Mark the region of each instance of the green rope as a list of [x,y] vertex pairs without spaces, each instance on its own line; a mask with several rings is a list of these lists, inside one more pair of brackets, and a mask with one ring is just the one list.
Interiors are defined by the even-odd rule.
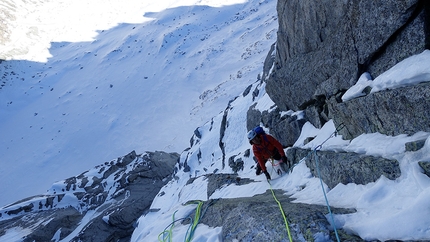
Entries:
[[[321,148],[323,144],[327,142],[330,138],[335,137],[339,131],[345,127],[345,126],[342,122],[329,137],[313,150],[316,158],[316,161],[317,171],[320,178],[321,185],[324,195],[328,209],[329,213],[330,214],[336,237],[338,242],[340,242],[340,240],[337,232],[332,213],[330,207],[322,182],[321,176],[319,173],[318,160],[317,156],[316,151]],[[288,233],[289,241],[292,242],[292,239],[287,220],[281,204],[277,198],[276,197],[271,185],[270,180],[267,180],[270,186],[270,189],[275,200],[277,202],[283,217],[285,224],[286,229]],[[294,167],[311,156],[312,156],[313,152],[309,152],[307,156],[298,163],[293,165],[288,171],[292,171]],[[271,161],[272,166],[275,166],[272,158]]]
[[[192,223],[192,219],[190,217],[186,218],[183,218],[175,220],[175,215],[178,210],[176,210],[172,216],[172,220],[173,220],[164,230],[164,231],[159,234],[158,237],[159,242],[165,242],[169,241],[172,242],[172,232],[174,225],[175,222],[182,220],[190,219]],[[163,238],[162,239],[159,237],[163,236]],[[171,228],[168,230],[169,226]],[[166,238],[165,235],[165,234],[167,234]]]
[[275,195],[275,194],[272,188],[271,184],[269,180],[267,180],[270,186],[270,189],[272,193],[273,197],[277,203],[278,205],[284,220],[286,229],[288,234],[289,241],[292,242],[293,242],[289,228],[288,222],[285,214],[283,210],[282,206],[280,202]]
[[[183,218],[175,220],[175,215],[177,211],[175,211],[172,217],[173,222],[170,223],[164,230],[164,231],[159,234],[158,237],[159,242],[172,242],[172,237],[174,225],[175,222],[188,219],[190,220],[190,226],[189,226],[185,235],[185,242],[191,242],[193,236],[200,219],[203,217],[207,210],[209,206],[213,204],[214,202],[218,200],[219,199],[214,199],[216,200],[211,200],[211,201],[207,206],[203,213],[201,213],[201,209],[203,205],[203,201],[199,201],[201,200],[187,202],[185,205],[194,204],[198,204],[196,210],[194,218],[194,221],[191,217]],[[163,238],[159,237],[163,236]]]
[[197,201],[198,205],[196,209],[196,211],[193,222],[190,225],[190,226],[187,231],[185,238],[185,242],[189,242],[191,241],[197,226],[201,217],[201,208],[203,204],[203,202],[201,201]]

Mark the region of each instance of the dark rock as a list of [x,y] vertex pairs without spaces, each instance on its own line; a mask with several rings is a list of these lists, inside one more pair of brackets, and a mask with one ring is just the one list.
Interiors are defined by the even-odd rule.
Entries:
[[263,81],[269,76],[270,70],[271,70],[273,65],[275,61],[275,51],[276,43],[275,43],[273,44],[272,44],[268,54],[267,55],[264,62],[263,71],[262,81]]
[[257,96],[258,98],[259,93],[259,89],[256,87],[253,92],[252,95],[254,101]]
[[246,149],[244,153],[244,157],[249,157],[251,152],[250,153],[250,149]]
[[239,186],[240,185],[250,184],[253,180],[240,178],[237,174],[208,174],[204,176],[208,179],[208,185],[207,189],[208,197],[209,197],[218,189],[225,185],[235,184]]
[[303,141],[303,145],[305,145],[312,141],[315,137],[308,137]]
[[[306,157],[306,165],[310,168],[311,172],[315,177],[319,177],[316,164],[317,161],[320,170],[321,178],[330,189],[334,188],[338,183],[346,184],[350,183],[361,184],[365,184],[376,181],[382,176],[392,180],[400,177],[401,173],[398,161],[386,159],[381,157],[368,156],[350,152],[317,151],[307,150],[296,148],[291,148],[287,150],[287,156],[289,160],[296,164]],[[317,157],[314,156],[316,152]]]
[[424,147],[426,140],[427,139],[422,139],[424,140],[419,140],[411,142],[406,143],[405,146],[405,151],[417,151]]
[[256,103],[249,107],[249,108],[247,112],[247,125],[246,123],[247,130],[251,130],[255,127],[259,125],[261,121],[262,115],[260,111],[255,109],[255,106],[258,104]]
[[[270,189],[266,193],[249,197],[229,199],[220,199],[207,201],[201,206],[205,213],[201,219],[201,223],[205,224],[211,227],[222,227],[222,241],[288,241],[288,234],[285,223],[278,204],[274,199]],[[336,238],[326,217],[327,209],[325,206],[294,203],[292,199],[284,195],[283,191],[275,190],[274,193],[276,197],[280,202],[288,222],[288,225],[293,241],[301,241],[305,235],[305,241],[313,241],[315,234],[323,235],[335,241]],[[356,210],[331,208],[333,213],[342,214],[355,212]],[[358,237],[348,234],[341,230],[337,230],[342,238],[348,237],[362,241]]]
[[249,85],[244,91],[242,94],[243,97],[247,96],[249,93],[252,87],[252,85]]
[[337,125],[343,124],[344,128],[338,132],[346,139],[352,139],[364,133],[372,133],[377,132],[388,135],[393,136],[401,134],[407,134],[411,135],[421,131],[430,132],[430,83],[422,83],[422,84],[373,93],[364,97],[356,98],[346,102],[338,103],[332,99],[328,103],[330,116]]
[[199,139],[201,139],[201,137],[202,137],[200,132],[199,129],[200,128],[196,128],[194,131],[194,135]]
[[288,147],[292,146],[299,137],[301,132],[301,130],[306,121],[305,119],[300,118],[296,115],[291,115],[285,114],[281,117],[281,112],[279,108],[272,108],[270,112],[266,111],[262,113],[258,110],[255,109],[255,104],[248,109],[247,114],[247,129],[250,130],[255,127],[262,123],[265,127],[270,127],[270,134],[278,140],[284,147]]
[[361,0],[355,1],[332,1],[328,2],[310,1],[295,1],[279,0],[277,7],[279,18],[279,25],[275,63],[275,67],[271,75],[267,80],[266,91],[281,110],[303,110],[312,105],[319,96],[324,96],[325,100],[351,87],[362,73],[368,72],[375,77],[409,56],[420,53],[426,48],[427,27],[424,12],[424,1],[412,0],[405,0],[393,2],[374,1],[370,2]]
[[[44,226],[39,226],[30,234],[25,237],[24,242],[43,241],[51,241],[51,239],[55,233],[61,230],[60,239],[64,239],[65,237],[76,229],[83,217],[84,216],[80,212],[73,208],[69,207],[69,208],[60,209],[43,211],[36,215],[39,218],[43,218],[45,221]],[[27,226],[28,222],[24,220],[19,220],[13,225],[18,226]]]
[[232,156],[231,158],[230,156],[228,163],[229,161],[229,166],[232,170],[235,174],[236,173],[241,170],[243,170],[244,166],[244,163],[242,159],[243,158],[239,158],[235,160],[235,157],[237,156]]
[[[69,240],[74,241],[129,241],[137,219],[142,215],[148,212],[150,205],[162,186],[170,180],[175,166],[179,158],[179,154],[160,152],[148,152],[143,155],[137,155],[134,151],[129,154],[113,162],[106,163],[95,168],[99,170],[101,178],[93,177],[91,186],[85,186],[85,192],[68,192],[71,186],[77,183],[88,181],[85,173],[73,178],[65,179],[62,192],[57,192],[53,195],[37,197],[21,201],[22,206],[1,211],[6,214],[18,216],[1,222],[1,226],[5,229],[17,227],[32,228],[32,232],[25,237],[23,241],[50,241],[61,228],[60,239],[63,239],[76,229],[87,212],[95,209],[100,214],[93,217],[87,225],[79,230],[76,236]],[[63,200],[65,196],[74,196],[79,202],[79,207],[57,208],[58,204]],[[114,181],[111,187],[107,185]]]
[[418,165],[423,169],[425,176],[426,174],[429,178],[430,176],[430,162],[418,162]]

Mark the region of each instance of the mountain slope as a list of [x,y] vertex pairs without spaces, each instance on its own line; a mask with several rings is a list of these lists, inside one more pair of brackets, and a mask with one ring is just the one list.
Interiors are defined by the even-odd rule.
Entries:
[[[22,197],[44,192],[53,181],[72,176],[113,157],[119,157],[131,151],[159,150],[180,152],[189,146],[189,139],[194,129],[224,109],[225,104],[256,79],[262,68],[262,64],[270,47],[276,40],[277,17],[275,7],[276,1],[225,2],[219,1],[194,2],[162,1],[157,4],[147,4],[132,0],[125,6],[118,1],[95,1],[83,6],[78,2],[57,3],[44,1],[22,6],[16,1],[14,10],[10,10],[16,20],[9,23],[11,32],[15,28],[17,36],[29,24],[38,34],[12,38],[0,50],[0,57],[8,60],[0,64],[0,74],[3,84],[0,90],[0,132],[2,136],[0,148],[1,162],[0,170],[2,183],[14,182],[14,187],[2,185],[0,204],[7,204]],[[47,55],[43,43],[49,46],[49,57],[45,62],[35,57]],[[26,173],[26,180],[16,179],[21,173]],[[51,18],[46,18],[47,11],[54,13]],[[25,49],[18,53],[8,48],[12,46],[14,50]]]

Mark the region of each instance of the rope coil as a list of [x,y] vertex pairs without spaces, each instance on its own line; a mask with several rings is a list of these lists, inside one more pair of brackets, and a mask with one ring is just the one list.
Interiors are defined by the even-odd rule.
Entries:
[[172,221],[164,230],[164,231],[159,234],[158,238],[159,242],[172,242],[173,233],[172,231],[176,222],[184,220],[190,220],[190,225],[187,230],[186,232],[184,241],[187,242],[191,242],[194,235],[194,233],[200,220],[204,215],[209,207],[210,206],[218,199],[215,199],[210,201],[203,212],[203,214],[201,211],[204,203],[200,200],[192,201],[187,202],[185,205],[193,204],[197,204],[197,207],[195,211],[194,219],[189,216],[185,218],[177,219],[175,221],[175,215],[177,211],[177,209],[174,213],[172,217]]

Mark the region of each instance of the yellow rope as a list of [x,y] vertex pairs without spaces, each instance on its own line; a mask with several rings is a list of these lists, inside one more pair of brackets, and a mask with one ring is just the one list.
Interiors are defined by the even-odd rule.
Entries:
[[[169,225],[170,227],[171,228],[167,231],[166,230],[167,228],[162,232],[158,235],[158,238],[159,242],[166,242],[168,240],[170,242],[172,242],[172,231],[174,226],[175,220],[175,215],[177,211],[177,210],[173,213],[172,218],[173,222]],[[167,237],[167,238],[164,237],[167,232]],[[159,238],[162,236],[163,236],[163,239]]]
[[288,233],[289,241],[292,242],[293,242],[289,228],[289,227],[286,216],[283,210],[282,206],[280,202],[276,197],[271,185],[270,181],[268,180],[267,180],[270,186],[270,189],[272,193],[273,197],[277,203],[278,205],[284,220],[286,229]]

